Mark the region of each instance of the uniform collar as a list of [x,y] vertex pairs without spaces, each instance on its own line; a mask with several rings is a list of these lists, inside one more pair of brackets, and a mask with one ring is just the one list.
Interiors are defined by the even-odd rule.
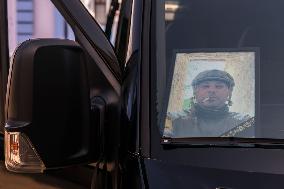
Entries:
[[195,104],[194,107],[194,111],[197,117],[202,118],[212,119],[221,118],[227,116],[229,113],[229,109],[228,105],[225,105],[224,107],[217,109],[207,109],[202,107],[197,104]]

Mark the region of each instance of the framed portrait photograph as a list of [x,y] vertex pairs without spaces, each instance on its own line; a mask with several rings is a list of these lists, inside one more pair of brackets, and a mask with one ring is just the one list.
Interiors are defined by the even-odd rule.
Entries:
[[247,48],[245,49],[212,49],[190,50],[179,50],[175,52],[172,68],[169,73],[168,92],[168,97],[165,109],[165,120],[163,120],[164,130],[164,136],[173,137],[236,137],[255,137],[259,97],[259,70],[258,48]]

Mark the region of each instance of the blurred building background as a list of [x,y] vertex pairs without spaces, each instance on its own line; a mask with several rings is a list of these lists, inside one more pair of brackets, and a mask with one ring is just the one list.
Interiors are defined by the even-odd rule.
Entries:
[[[8,0],[8,13],[9,35],[9,44],[10,54],[12,53],[18,44],[28,39],[37,38],[63,38],[74,39],[73,33],[71,29],[67,24],[64,19],[56,9],[50,0]],[[93,15],[103,29],[105,28],[107,14],[110,6],[111,0],[81,0],[81,1],[89,11],[91,15]],[[115,24],[117,24],[117,19],[116,17]]]

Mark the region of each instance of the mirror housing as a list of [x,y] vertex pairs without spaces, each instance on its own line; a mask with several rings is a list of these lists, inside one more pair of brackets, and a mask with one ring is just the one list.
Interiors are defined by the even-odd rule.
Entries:
[[11,61],[8,82],[6,100],[5,150],[5,160],[6,166],[9,170],[17,172],[42,172],[46,169],[61,167],[83,163],[90,163],[95,161],[99,158],[100,152],[100,141],[101,128],[103,124],[105,103],[103,98],[98,97],[90,99],[90,90],[87,66],[87,61],[85,53],[77,43],[68,40],[50,39],[41,39],[37,40],[29,40],[21,44],[15,51]]

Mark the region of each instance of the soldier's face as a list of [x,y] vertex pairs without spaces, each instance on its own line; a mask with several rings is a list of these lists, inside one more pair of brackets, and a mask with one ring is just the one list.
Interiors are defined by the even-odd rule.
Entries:
[[195,94],[197,102],[201,107],[203,107],[211,109],[217,109],[223,107],[228,99],[231,92],[231,91],[225,83],[220,81],[205,81],[196,86],[195,93]]

